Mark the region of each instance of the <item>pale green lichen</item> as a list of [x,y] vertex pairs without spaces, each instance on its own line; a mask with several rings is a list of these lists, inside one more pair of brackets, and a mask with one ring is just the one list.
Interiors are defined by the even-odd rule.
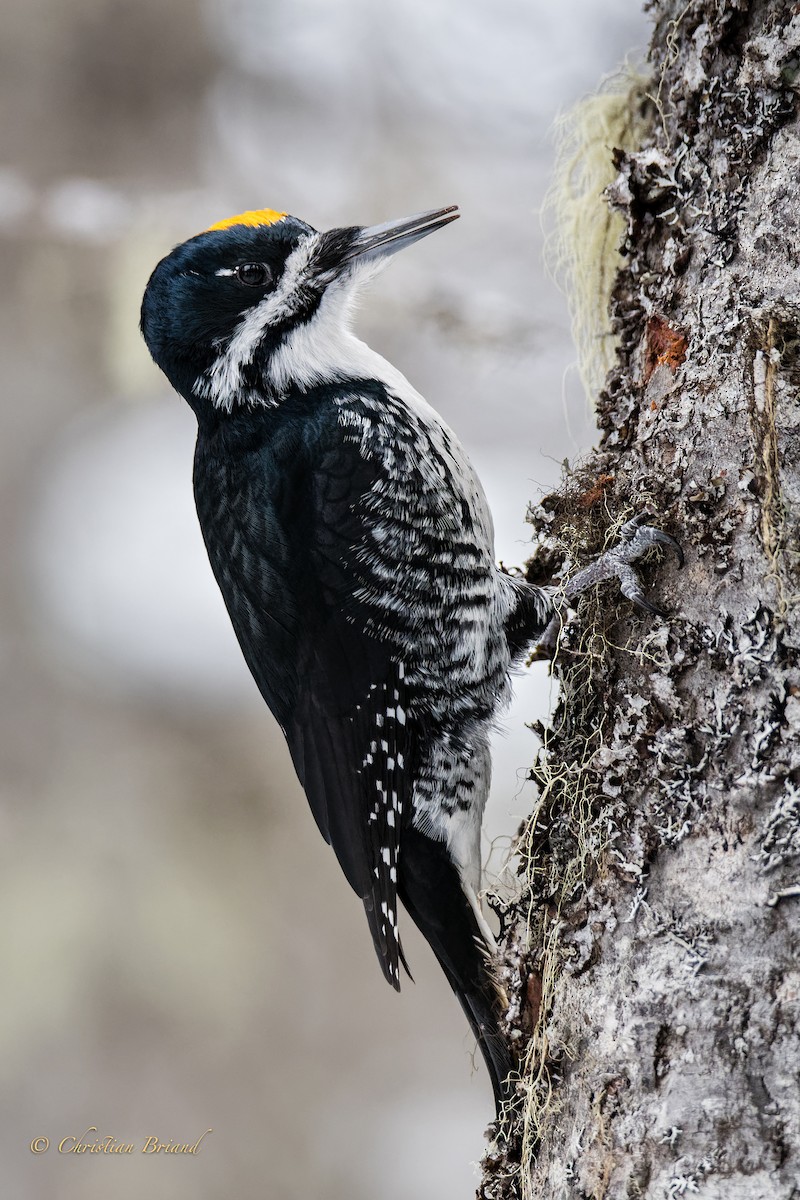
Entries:
[[621,260],[619,249],[624,230],[624,218],[610,207],[603,193],[616,177],[613,151],[638,149],[653,116],[647,78],[627,64],[602,84],[598,92],[585,98],[558,119],[555,125],[556,159],[553,181],[542,209],[547,232],[546,255],[550,270],[567,296],[577,357],[577,369],[588,398],[593,400],[613,362],[616,346],[609,320],[609,299]]

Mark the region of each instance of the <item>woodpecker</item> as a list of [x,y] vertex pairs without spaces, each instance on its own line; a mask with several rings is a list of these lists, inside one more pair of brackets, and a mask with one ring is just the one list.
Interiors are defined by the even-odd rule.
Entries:
[[[494,561],[493,526],[484,491],[457,437],[400,372],[352,334],[349,320],[357,291],[393,254],[457,219],[455,205],[375,226],[318,230],[283,211],[257,210],[228,218],[178,246],[156,266],[143,297],[142,333],[156,363],[194,411],[199,426],[193,470],[196,507],[209,558],[249,669],[281,728],[317,824],[363,904],[379,961],[387,981],[398,991],[405,961],[398,924],[398,899],[432,948],[462,1006],[484,1055],[499,1110],[514,1063],[498,1024],[500,998],[489,965],[495,942],[479,905],[481,822],[490,782],[489,742],[494,720],[510,697],[509,669],[531,641],[553,625],[557,613],[550,593],[499,571]],[[627,530],[618,562],[608,560],[582,586],[616,573],[629,597],[648,607],[630,563],[654,540],[674,544],[667,535],[634,521]]]

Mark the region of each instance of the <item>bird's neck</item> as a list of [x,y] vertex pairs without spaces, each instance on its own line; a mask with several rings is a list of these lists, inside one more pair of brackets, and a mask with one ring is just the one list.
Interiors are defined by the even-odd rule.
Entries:
[[349,327],[347,307],[324,301],[310,319],[284,332],[272,343],[248,341],[246,324],[239,330],[225,353],[202,378],[190,401],[198,414],[201,407],[212,423],[238,412],[279,409],[290,395],[328,387],[356,391],[361,390],[365,382],[378,384],[415,412],[424,423],[439,422],[439,418],[399,370],[352,333]]
[[294,386],[303,389],[329,384],[340,385],[349,381],[376,380],[396,394],[405,394],[413,391],[410,384],[398,370],[333,317],[329,319],[322,309],[315,319],[297,327],[286,335],[270,357],[265,367],[265,384],[274,394],[281,395]]

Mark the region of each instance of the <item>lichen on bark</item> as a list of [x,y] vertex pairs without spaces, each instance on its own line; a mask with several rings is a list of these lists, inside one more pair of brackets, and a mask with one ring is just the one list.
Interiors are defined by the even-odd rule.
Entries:
[[683,543],[688,562],[680,574],[670,562],[645,568],[654,600],[671,614],[664,622],[634,613],[608,589],[582,602],[576,620],[564,630],[556,663],[561,693],[532,771],[540,796],[517,844],[518,895],[496,903],[502,919],[503,981],[510,998],[508,1032],[525,1052],[517,1097],[484,1161],[483,1197],[629,1199],[695,1194],[732,1200],[796,1200],[800,1195],[800,627],[796,600],[800,583],[800,239],[799,10],[785,3],[656,3],[650,59],[649,130],[637,150],[615,150],[616,178],[607,195],[627,225],[610,309],[619,352],[598,400],[599,447],[531,511],[539,546],[528,573],[537,580],[599,552],[632,513],[648,511]]

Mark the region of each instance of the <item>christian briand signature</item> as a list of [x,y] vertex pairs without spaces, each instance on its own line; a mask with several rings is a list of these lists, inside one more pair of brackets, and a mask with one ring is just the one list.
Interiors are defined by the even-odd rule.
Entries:
[[[210,1128],[203,1132],[193,1143],[177,1141],[171,1139],[163,1140],[153,1134],[134,1142],[128,1142],[111,1135],[98,1136],[98,1127],[90,1126],[80,1136],[68,1135],[60,1139],[57,1145],[57,1152],[63,1154],[122,1154],[185,1155],[194,1156],[198,1154],[207,1135],[214,1131]],[[51,1138],[41,1135],[32,1139],[30,1143],[31,1152],[38,1155],[47,1152],[51,1145]]]

